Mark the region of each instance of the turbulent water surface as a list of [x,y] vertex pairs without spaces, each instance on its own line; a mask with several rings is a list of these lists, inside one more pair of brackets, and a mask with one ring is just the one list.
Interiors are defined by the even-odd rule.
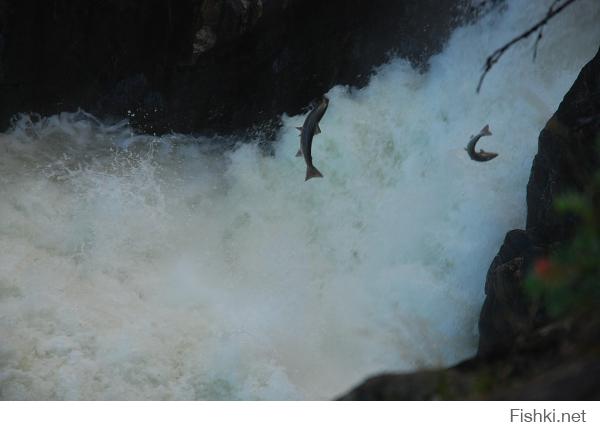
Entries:
[[[133,135],[126,123],[108,126],[81,112],[40,119],[23,116],[13,129],[0,135],[0,397],[6,399],[317,399],[333,397],[372,373],[450,364],[474,353],[486,270],[507,230],[525,225],[525,188],[538,134],[585,63],[592,57],[600,41],[600,2],[580,0],[547,27],[534,63],[531,40],[511,49],[489,75],[479,96],[474,91],[485,56],[543,15],[551,1],[522,1],[485,16],[479,23],[456,30],[443,53],[431,59],[430,71],[421,75],[399,58],[380,68],[367,88],[358,91],[336,86],[328,94],[331,101],[313,148],[315,164],[325,177],[304,183],[305,163],[294,156],[300,142],[295,127],[303,118],[286,118],[272,157],[261,154],[259,142],[228,142],[236,148],[222,151],[223,142],[182,135],[159,137]],[[482,139],[480,146],[501,156],[483,165],[469,160],[463,148],[470,137],[488,122],[494,135]]]

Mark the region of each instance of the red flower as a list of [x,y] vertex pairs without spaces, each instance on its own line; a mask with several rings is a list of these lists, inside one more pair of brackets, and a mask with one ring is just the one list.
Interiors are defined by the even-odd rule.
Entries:
[[536,261],[534,267],[535,274],[540,278],[544,279],[545,278],[550,278],[553,266],[548,258],[541,258]]

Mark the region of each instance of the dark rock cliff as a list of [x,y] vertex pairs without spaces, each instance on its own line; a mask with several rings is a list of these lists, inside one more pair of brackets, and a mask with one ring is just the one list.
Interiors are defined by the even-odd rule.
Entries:
[[364,85],[372,68],[383,63],[390,52],[398,53],[419,65],[441,47],[460,13],[460,0],[191,0],[0,0],[0,130],[4,130],[13,114],[33,111],[45,115],[82,108],[101,117],[119,119],[129,116],[136,127],[148,132],[204,132],[230,133],[273,121],[283,112],[296,114],[313,99],[337,84]]
[[595,57],[584,67],[552,118],[548,122],[539,137],[538,152],[534,160],[527,190],[527,204],[528,210],[526,230],[515,230],[508,233],[500,250],[489,268],[485,286],[486,299],[481,312],[479,324],[480,340],[478,352],[475,357],[450,368],[405,374],[390,374],[371,378],[341,398],[345,400],[417,400],[450,399],[561,400],[600,399],[600,353],[598,347],[600,336],[600,317],[596,310],[584,315],[572,315],[565,318],[552,318],[541,301],[532,300],[525,290],[524,281],[536,257],[543,256],[570,240],[578,223],[573,217],[560,216],[554,209],[554,202],[563,192],[582,192],[600,167],[596,145],[600,134],[600,50]]

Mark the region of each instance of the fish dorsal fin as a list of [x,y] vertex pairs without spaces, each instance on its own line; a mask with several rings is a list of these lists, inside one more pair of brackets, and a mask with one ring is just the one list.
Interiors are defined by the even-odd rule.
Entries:
[[296,154],[296,157],[301,157],[303,154],[301,149],[299,149]]
[[318,124],[317,123],[315,131],[315,135],[320,134],[321,132],[321,130]]
[[301,132],[303,129],[303,127],[301,126],[295,128]]

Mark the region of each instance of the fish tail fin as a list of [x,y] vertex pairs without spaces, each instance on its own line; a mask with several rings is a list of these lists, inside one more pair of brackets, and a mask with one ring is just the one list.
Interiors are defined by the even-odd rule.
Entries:
[[487,125],[480,131],[481,135],[492,135],[492,133],[489,128],[489,125]]
[[323,176],[318,170],[318,169],[311,165],[307,167],[305,182],[312,178],[317,177],[323,177]]
[[296,154],[296,157],[300,157],[304,154],[302,154],[302,150],[300,149],[299,149]]

